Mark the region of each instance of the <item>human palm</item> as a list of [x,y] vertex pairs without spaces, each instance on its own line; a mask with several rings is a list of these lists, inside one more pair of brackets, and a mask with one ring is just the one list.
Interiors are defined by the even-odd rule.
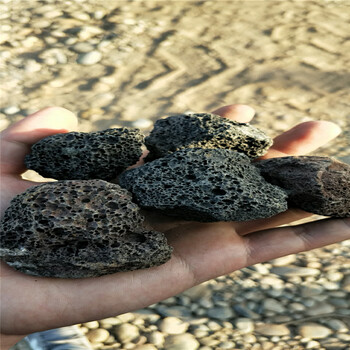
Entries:
[[[165,233],[169,242],[174,248],[173,256],[168,262],[160,266],[137,271],[117,273],[96,278],[74,279],[60,279],[36,277],[23,274],[2,263],[1,268],[1,333],[19,335],[103,318],[138,309],[169,297],[204,281],[259,262],[341,241],[350,238],[350,226],[349,219],[331,219],[295,226],[276,227],[311,215],[300,210],[289,210],[271,218],[242,222],[199,223],[179,221],[154,215],[148,215],[146,219],[154,228]],[[29,153],[31,144],[46,136],[76,128],[76,120],[72,113],[62,108],[47,108],[24,119],[3,132],[1,142],[1,214],[8,207],[10,200],[17,194],[36,184],[22,179],[20,175],[25,170],[23,162],[25,154]],[[335,124],[328,122],[308,122],[299,125],[275,138],[274,143],[265,158],[303,154],[311,152],[338,135],[339,129]],[[219,108],[215,113],[227,118],[246,123],[252,119],[254,111],[249,107],[238,104]]]

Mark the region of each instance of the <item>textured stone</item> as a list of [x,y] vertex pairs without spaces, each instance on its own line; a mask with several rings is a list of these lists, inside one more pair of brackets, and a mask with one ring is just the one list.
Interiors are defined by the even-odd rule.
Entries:
[[301,267],[299,266],[290,265],[288,266],[282,266],[272,267],[271,272],[276,274],[279,275],[290,277],[298,276],[302,277],[315,276],[319,274],[320,274],[320,270],[312,268]]
[[212,308],[207,311],[207,315],[211,318],[221,320],[227,320],[233,317],[234,317],[234,313],[232,309],[231,308],[223,307],[215,307],[213,308]]
[[59,180],[90,179],[96,179],[111,180],[124,170],[129,166],[135,164],[142,154],[141,146],[143,141],[143,137],[137,129],[117,128],[101,131],[88,133],[74,132],[52,135],[41,140],[32,146],[30,154],[26,156],[25,161],[27,168],[37,171],[41,176],[52,178]]
[[0,251],[1,258],[17,270],[33,275],[53,277],[78,278],[96,276],[122,271],[139,269],[161,264],[167,261],[171,254],[171,248],[167,244],[164,235],[158,232],[145,230],[142,226],[143,219],[140,215],[138,206],[131,202],[131,194],[115,184],[108,183],[102,180],[89,180],[81,181],[74,180],[46,183],[31,188],[13,199],[10,206],[6,211],[0,226],[0,237],[2,244]]
[[302,156],[300,157],[288,157],[276,158],[265,160],[255,163],[267,181],[283,188],[287,191],[290,205],[312,213],[326,216],[341,217],[350,217],[350,165],[341,162],[333,158],[314,156]]
[[84,65],[92,65],[98,63],[102,58],[102,54],[98,51],[94,51],[96,50],[89,52],[80,54],[77,60],[78,63]]
[[211,149],[218,148],[222,148],[234,150],[244,153],[250,157],[253,158],[263,155],[272,144],[272,140],[261,131],[247,123],[240,123],[213,114],[205,113],[197,113],[193,114],[184,114],[171,116],[164,119],[157,120],[150,134],[145,140],[145,144],[150,152],[146,160],[150,160],[163,157],[175,151],[186,148],[207,148]]
[[250,162],[249,158],[241,153],[224,149],[198,149],[185,149],[178,151],[137,168],[126,171],[120,177],[120,184],[133,193],[134,198],[143,208],[161,211],[165,214],[180,217],[185,220],[193,220],[205,222],[216,221],[230,221],[234,220],[241,221],[272,216],[287,209],[286,195],[284,191],[275,186],[269,184],[260,176],[258,171]]

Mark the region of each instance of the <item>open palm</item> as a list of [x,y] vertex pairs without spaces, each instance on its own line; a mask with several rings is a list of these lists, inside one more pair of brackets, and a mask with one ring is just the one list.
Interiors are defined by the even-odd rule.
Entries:
[[[166,264],[148,269],[114,274],[100,277],[75,280],[33,277],[19,272],[2,263],[1,270],[1,333],[11,335],[19,335],[103,318],[138,309],[169,297],[204,281],[259,262],[341,241],[350,238],[350,219],[338,219],[324,220],[296,226],[276,227],[311,215],[300,210],[290,210],[268,219],[261,219],[245,222],[229,222],[207,223],[178,222],[157,216],[148,215],[147,220],[156,229],[165,233],[174,249],[173,257]],[[2,214],[13,197],[36,183],[22,180],[20,175],[25,170],[23,161],[32,144],[44,137],[56,133],[76,129],[76,119],[72,113],[62,108],[47,108],[24,119],[3,132],[1,142],[2,151],[1,168],[1,208]],[[303,154],[313,151],[339,134],[339,129],[335,124],[328,122],[308,122],[299,125],[277,137],[265,158]],[[243,105],[233,105],[219,108],[215,113],[227,118],[242,122],[250,122],[254,113],[251,108]]]

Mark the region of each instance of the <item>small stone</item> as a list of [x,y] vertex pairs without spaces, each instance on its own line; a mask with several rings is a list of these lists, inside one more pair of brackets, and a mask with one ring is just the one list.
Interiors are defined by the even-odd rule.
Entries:
[[135,347],[131,348],[134,350],[157,350],[158,348],[151,344],[142,344],[144,345],[139,345]]
[[145,140],[146,147],[150,152],[146,159],[151,160],[165,156],[175,151],[187,148],[224,148],[244,153],[250,157],[253,158],[263,155],[272,144],[272,140],[261,131],[247,123],[239,123],[217,115],[206,113],[193,113],[170,116],[166,118],[157,120],[151,133]]
[[247,318],[238,318],[237,320],[236,318],[235,324],[238,330],[242,333],[249,333],[253,332],[254,328],[254,324],[252,320]]
[[273,267],[270,272],[280,275],[288,277],[298,276],[303,277],[312,276],[316,276],[320,274],[320,270],[316,269],[297,266],[290,265],[288,266]]
[[220,320],[227,320],[233,317],[234,317],[234,313],[232,309],[231,308],[219,307],[213,307],[215,308],[208,309],[207,313],[210,318],[212,318]]
[[292,311],[301,312],[305,311],[305,309],[306,309],[304,305],[300,303],[293,303],[289,304],[289,306]]
[[123,313],[125,314],[118,315],[117,318],[123,322],[125,323],[132,322],[135,318],[134,314],[132,313]]
[[322,294],[324,290],[325,289],[321,286],[317,284],[310,284],[302,286],[301,287],[301,294],[302,298],[307,298]]
[[349,327],[343,321],[336,319],[330,319],[332,320],[327,320],[326,323],[329,327],[338,332],[343,333],[349,332]]
[[218,348],[221,349],[233,349],[235,347],[235,343],[231,341],[227,341],[223,342],[219,344],[218,343]]
[[294,263],[295,261],[296,263],[296,256],[295,254],[291,254],[284,257],[278,258],[270,261],[270,263],[274,266],[286,266]]
[[170,335],[165,339],[164,348],[166,350],[196,350],[198,349],[200,345],[199,343],[192,334],[186,333],[185,334],[175,335]]
[[350,292],[350,274],[346,276],[345,276],[342,282],[342,287],[345,291]]
[[181,334],[186,332],[189,326],[189,324],[185,322],[184,322],[179,319],[175,317],[167,317],[163,319],[162,319],[159,324],[159,328],[163,333],[174,334]]
[[264,324],[260,325],[257,325],[255,329],[257,333],[267,336],[285,336],[290,335],[290,330],[285,325],[275,324]]
[[102,58],[102,54],[98,51],[94,51],[96,50],[80,54],[77,60],[78,63],[84,65],[92,65],[98,63]]
[[328,337],[333,332],[328,328],[326,327],[316,323],[307,323],[299,327],[299,333],[302,337],[312,339],[322,339]]
[[116,272],[148,267],[161,264],[170,259],[172,248],[167,245],[165,236],[159,232],[146,230],[143,226],[143,219],[138,208],[131,200],[131,194],[117,185],[101,180],[67,180],[61,181],[44,183],[30,188],[13,198],[0,224],[0,237],[2,244],[0,248],[0,257],[12,267],[30,275],[63,278],[82,278],[99,276]]
[[325,314],[332,313],[335,311],[335,307],[332,305],[325,303],[318,303],[313,306],[307,309],[307,314],[311,316],[316,316]]
[[99,322],[103,328],[110,327],[121,324],[121,320],[120,320],[116,317],[109,317],[111,318],[106,318],[99,321]]
[[316,349],[320,348],[320,343],[316,341],[309,341],[306,346],[306,349],[313,349],[317,348]]
[[94,50],[94,46],[87,42],[77,42],[72,48],[75,52],[80,53],[88,53],[93,51]]
[[37,171],[42,177],[53,178],[57,180],[94,179],[111,180],[123,171],[128,167],[136,163],[142,154],[142,148],[143,136],[138,129],[117,128],[94,132],[87,133],[81,132],[60,133],[41,139],[31,147],[31,152],[25,158],[26,168]]
[[119,341],[123,343],[127,343],[135,339],[140,335],[138,327],[134,325],[128,323],[124,323],[124,324],[117,326],[114,331],[115,335]]
[[88,322],[81,324],[85,327],[86,327],[91,330],[99,328],[99,322],[97,321],[91,321],[89,322]]
[[350,217],[350,165],[339,161],[334,158],[311,156],[301,156],[299,157],[282,157],[264,160],[260,161],[254,164],[260,169],[262,175],[267,181],[284,189],[288,194],[288,200],[290,205],[318,215],[338,217]]
[[150,127],[154,124],[153,123],[151,120],[147,119],[138,119],[134,121],[131,124],[133,127],[141,129],[145,129]]
[[208,329],[215,332],[216,331],[220,330],[222,328],[220,324],[218,322],[211,320],[207,323],[207,325]]
[[119,178],[120,185],[133,193],[134,199],[141,207],[159,211],[166,215],[179,217],[183,220],[191,220],[204,222],[225,221],[242,221],[271,216],[286,209],[286,194],[277,187],[272,187],[261,178],[255,167],[251,163],[248,157],[241,153],[225,149],[214,149],[186,148],[138,167],[125,171]]
[[157,331],[152,331],[154,332],[149,333],[147,337],[148,338],[148,342],[155,345],[159,347],[162,347],[164,342],[164,336],[161,332]]
[[263,302],[263,306],[266,311],[272,311],[277,313],[281,313],[285,312],[286,309],[285,308],[280,302],[274,299],[270,298],[266,298]]
[[7,115],[12,115],[17,113],[21,110],[20,109],[18,106],[12,105],[14,106],[9,106],[3,109],[3,112]]
[[183,318],[189,317],[193,314],[191,312],[187,307],[181,306],[176,306],[168,307],[160,305],[156,307],[157,312],[162,316],[165,317],[171,317],[171,316],[180,318],[185,317]]
[[43,66],[34,60],[28,60],[26,63],[24,68],[26,72],[31,73],[37,72],[41,70]]
[[106,341],[109,337],[110,335],[108,331],[106,329],[98,328],[99,329],[94,329],[88,332],[86,336],[87,336],[88,340],[93,343],[102,343]]

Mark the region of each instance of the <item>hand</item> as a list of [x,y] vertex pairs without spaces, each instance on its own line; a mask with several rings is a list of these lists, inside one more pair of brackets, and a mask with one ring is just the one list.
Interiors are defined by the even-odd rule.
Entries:
[[[118,273],[95,278],[77,279],[60,279],[33,277],[14,270],[3,262],[1,271],[2,304],[1,309],[1,333],[9,335],[22,335],[38,331],[105,318],[144,307],[179,293],[201,282],[229,273],[247,266],[286,255],[320,247],[350,238],[350,219],[329,219],[297,226],[277,227],[311,215],[300,210],[290,210],[274,217],[246,222],[225,222],[211,223],[177,222],[172,219],[148,216],[148,221],[157,229],[166,233],[170,244],[174,247],[174,253],[170,261],[163,265],[143,270]],[[35,184],[21,179],[20,175],[25,169],[23,163],[24,157],[29,152],[31,144],[48,135],[67,131],[76,127],[76,120],[72,112],[59,108],[49,108],[38,112],[13,125],[1,134],[2,164],[1,199],[3,212],[12,198]],[[331,122],[309,122],[300,124],[276,138],[272,147],[265,158],[280,156],[304,154],[313,151],[339,134],[339,128]],[[242,105],[231,105],[219,109],[213,112],[230,119],[242,122],[249,122],[255,113],[250,107]],[[18,342],[18,337],[3,337],[11,342]]]

